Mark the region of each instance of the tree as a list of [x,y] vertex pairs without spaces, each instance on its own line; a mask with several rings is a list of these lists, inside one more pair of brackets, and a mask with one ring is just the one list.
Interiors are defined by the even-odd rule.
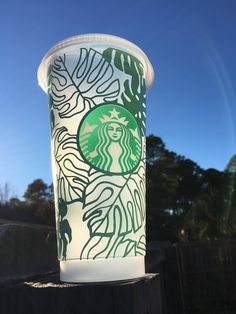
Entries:
[[16,197],[12,197],[11,199],[10,197],[8,204],[10,208],[18,208],[18,207],[22,206],[22,202]]
[[225,175],[226,179],[224,195],[224,206],[225,210],[226,222],[228,229],[229,232],[231,236],[236,236],[236,155],[233,155],[230,160],[225,169]]
[[199,195],[201,188],[200,180],[204,171],[194,162],[186,158],[166,149],[162,140],[152,135],[147,138],[147,233],[148,239],[178,241],[179,235],[182,229],[184,216],[189,210],[195,199]]
[[24,196],[26,200],[26,204],[31,212],[34,212],[34,215],[38,221],[39,223],[54,224],[55,222],[54,208],[53,195],[53,186],[52,184],[48,186],[44,181],[40,179],[36,179],[36,180],[29,184],[25,193],[24,192]]
[[47,198],[48,194],[47,190],[48,188],[47,184],[42,181],[44,180],[38,179],[37,179],[28,185],[27,189],[24,194],[24,197],[28,203],[40,203],[44,202]]
[[232,156],[227,165],[225,171],[226,171],[233,174],[233,173],[236,174],[236,154]]
[[10,184],[7,182],[5,182],[3,186],[0,186],[0,204],[7,204],[7,203],[9,200],[10,195],[11,191]]
[[229,238],[236,235],[236,215],[235,211],[236,209],[235,195],[234,191],[236,191],[235,186],[235,180],[232,181],[232,174],[227,170],[223,172],[211,168],[204,171],[200,179],[200,192],[185,217],[184,222],[185,237],[190,240],[197,239],[206,239]]
[[149,165],[153,165],[155,161],[159,159],[165,152],[166,151],[164,142],[163,142],[161,138],[153,135],[149,135],[146,139],[146,152],[147,164]]
[[182,238],[189,239],[214,239],[236,235],[236,156],[232,157],[225,172],[219,171],[212,168],[204,170],[191,160],[168,150],[162,140],[152,135],[147,138],[147,236],[149,240],[166,240],[177,241]]
[[54,204],[54,190],[53,183],[52,183],[48,186],[47,191],[47,200],[52,203]]
[[224,212],[222,204],[222,195],[217,189],[213,188],[209,188],[207,192],[204,192],[199,195],[184,218],[184,223],[183,227],[185,238],[189,240],[211,240],[228,237],[227,229],[225,226],[225,221]]

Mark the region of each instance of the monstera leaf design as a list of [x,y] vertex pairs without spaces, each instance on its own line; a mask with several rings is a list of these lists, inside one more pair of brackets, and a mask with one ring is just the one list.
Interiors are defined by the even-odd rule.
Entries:
[[72,231],[68,221],[65,217],[67,215],[67,211],[68,211],[66,202],[63,199],[59,198],[58,201],[58,217],[57,226],[58,226],[57,230],[58,250],[58,255],[59,259],[66,260],[67,258],[67,249],[68,243],[72,242]]
[[[86,257],[89,257],[89,254],[93,255],[92,250],[96,247],[97,257],[101,252],[108,257],[115,254],[116,251],[124,239],[128,239],[130,234],[134,234],[144,227],[145,219],[145,173],[144,162],[141,162],[140,165],[135,172],[129,175],[117,176],[107,176],[109,175],[95,173],[90,175],[90,182],[86,190],[86,195],[83,219],[87,224],[90,234],[90,238],[86,245],[86,252],[89,252]],[[104,249],[102,239],[107,238],[108,242]],[[94,238],[99,239],[95,245],[93,237]],[[128,254],[123,249],[123,255]],[[114,237],[116,241],[110,240]],[[125,242],[125,246],[129,245]]]
[[133,240],[127,239],[121,242],[121,245],[125,245],[124,256],[124,257],[131,256],[143,255],[145,254],[146,244],[146,239],[145,235],[141,235],[139,241],[135,241]]
[[54,141],[54,147],[53,147],[56,164],[58,168],[58,175],[57,179],[58,185],[58,197],[64,200],[68,204],[72,203],[76,201],[82,201],[84,196],[84,192],[85,188],[88,183],[88,172],[90,168],[83,160],[80,155],[77,148],[76,136],[69,134],[67,129],[64,127],[62,127],[57,129],[53,135]]
[[118,49],[108,48],[103,53],[104,58],[109,62],[114,64],[119,70],[131,76],[131,80],[127,79],[124,83],[124,89],[121,95],[121,98],[125,107],[135,116],[138,122],[144,136],[146,126],[145,122],[146,118],[146,88],[144,76],[144,71],[142,63],[138,59],[131,55],[123,51]]
[[56,58],[53,65],[49,68],[48,77],[49,94],[53,104],[53,108],[58,110],[60,118],[68,118],[74,115],[89,109],[98,104],[108,101],[110,102],[115,101],[120,89],[120,84],[118,79],[112,80],[113,73],[114,71],[112,67],[100,53],[92,49],[81,48],[78,58],[75,58],[74,63],[70,59],[69,63],[65,54]]

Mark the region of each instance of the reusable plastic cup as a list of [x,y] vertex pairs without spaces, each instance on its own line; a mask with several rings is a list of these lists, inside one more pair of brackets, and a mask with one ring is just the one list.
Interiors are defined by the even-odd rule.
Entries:
[[152,66],[143,51],[131,42],[115,36],[100,34],[88,34],[73,37],[65,40],[54,46],[46,55],[39,66],[38,75],[39,86],[48,94],[51,132],[52,167],[55,201],[58,252],[61,280],[68,282],[93,282],[121,280],[142,277],[145,273],[144,263],[145,249],[145,152],[146,88],[152,84],[154,74]]

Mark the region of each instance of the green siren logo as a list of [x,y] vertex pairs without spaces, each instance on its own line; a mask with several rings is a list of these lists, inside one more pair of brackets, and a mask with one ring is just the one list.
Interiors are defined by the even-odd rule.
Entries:
[[78,146],[85,160],[94,167],[104,172],[114,173],[115,174],[126,173],[134,169],[139,163],[141,155],[141,139],[139,127],[135,119],[129,111],[119,105],[104,104],[97,107],[86,115],[82,122],[78,131],[77,140]]

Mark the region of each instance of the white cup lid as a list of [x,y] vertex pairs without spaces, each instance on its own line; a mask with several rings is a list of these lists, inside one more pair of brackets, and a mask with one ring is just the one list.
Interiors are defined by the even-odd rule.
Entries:
[[154,79],[154,71],[152,66],[148,58],[144,52],[137,46],[131,42],[127,40],[113,35],[101,34],[85,34],[71,37],[60,42],[54,46],[47,52],[42,61],[38,69],[38,82],[42,89],[47,93],[47,73],[50,61],[51,56],[60,50],[73,45],[94,43],[99,44],[105,44],[109,45],[116,46],[129,52],[139,59],[142,64],[143,64],[144,68],[144,75],[146,82],[147,89],[148,87],[149,89]]

